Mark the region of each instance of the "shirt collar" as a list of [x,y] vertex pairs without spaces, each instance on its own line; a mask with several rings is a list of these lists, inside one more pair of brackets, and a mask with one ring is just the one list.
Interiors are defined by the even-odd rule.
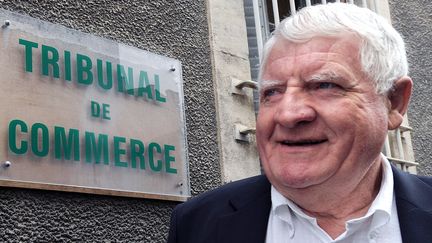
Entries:
[[[392,204],[394,199],[393,174],[390,164],[386,157],[381,153],[382,161],[382,177],[380,189],[376,197],[372,203],[367,213],[362,217],[350,220],[347,223],[347,228],[351,225],[357,224],[372,216],[371,231],[387,223],[390,219],[392,211]],[[272,213],[280,219],[284,221],[288,224],[289,228],[288,231],[291,238],[295,230],[293,224],[291,213],[295,213],[298,216],[306,219],[316,225],[316,219],[307,215],[292,201],[284,197],[281,193],[277,191],[275,187],[271,186]]]
[[290,207],[286,206],[292,202],[286,198],[280,193],[276,190],[274,186],[272,184],[271,189],[271,197],[272,205],[271,214],[272,214],[280,220],[284,222],[285,222],[288,227],[285,232],[286,232],[291,239],[294,235],[294,229],[292,217]]
[[367,213],[363,217],[356,219],[348,221],[348,223],[354,223],[359,220],[362,220],[373,215],[377,217],[373,217],[371,225],[374,229],[379,227],[387,223],[390,219],[392,212],[392,208],[394,189],[393,173],[391,168],[390,163],[385,156],[381,153],[382,161],[382,177],[380,189],[376,197],[372,203]]

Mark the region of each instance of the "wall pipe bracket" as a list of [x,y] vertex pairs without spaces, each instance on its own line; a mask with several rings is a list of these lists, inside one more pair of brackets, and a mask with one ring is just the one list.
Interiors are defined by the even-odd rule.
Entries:
[[246,95],[246,92],[242,89],[246,87],[248,88],[257,89],[258,87],[258,83],[254,81],[248,80],[242,80],[232,77],[231,78],[231,93],[237,95]]
[[244,125],[237,123],[236,123],[234,127],[235,140],[239,142],[244,142],[249,143],[250,141],[250,136],[254,134],[255,134],[256,130],[255,128],[248,127]]

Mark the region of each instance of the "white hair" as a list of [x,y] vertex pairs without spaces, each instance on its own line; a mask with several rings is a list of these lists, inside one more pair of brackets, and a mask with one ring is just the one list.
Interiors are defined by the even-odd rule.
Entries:
[[268,40],[264,47],[261,68],[261,73],[266,64],[267,59],[270,52],[275,43],[280,40],[285,40],[296,43],[303,43],[308,41],[315,37],[337,37],[345,33],[353,33],[359,37],[361,42],[360,45],[359,56],[363,71],[369,78],[375,82],[375,86],[377,93],[383,94],[390,90],[396,80],[408,74],[408,66],[404,42],[399,33],[382,17],[368,9],[359,7],[353,4],[341,3],[331,3],[327,4],[322,4],[304,8],[282,21],[274,32],[272,37]]

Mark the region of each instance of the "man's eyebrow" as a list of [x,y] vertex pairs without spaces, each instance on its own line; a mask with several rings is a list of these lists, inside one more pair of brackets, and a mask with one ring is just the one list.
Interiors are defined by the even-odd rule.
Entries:
[[328,71],[330,72],[326,72],[314,74],[308,77],[307,80],[314,81],[332,81],[343,80],[344,78],[340,75],[339,75],[332,71]]
[[277,86],[284,83],[284,81],[276,80],[260,80],[260,82],[258,84],[258,89],[260,90],[265,89],[269,87],[272,87]]

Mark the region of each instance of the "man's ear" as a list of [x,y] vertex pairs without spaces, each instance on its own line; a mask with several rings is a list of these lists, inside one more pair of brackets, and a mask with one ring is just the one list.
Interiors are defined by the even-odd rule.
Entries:
[[388,129],[391,130],[398,128],[403,121],[403,117],[407,110],[409,101],[410,100],[413,83],[410,77],[404,76],[395,82],[392,88],[388,93],[388,97],[390,104],[389,110]]

